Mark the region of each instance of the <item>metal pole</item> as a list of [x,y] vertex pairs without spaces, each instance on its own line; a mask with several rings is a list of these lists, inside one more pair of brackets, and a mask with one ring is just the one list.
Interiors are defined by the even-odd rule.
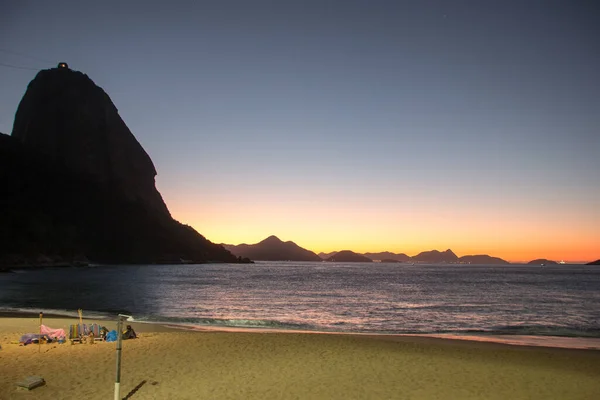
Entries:
[[114,392],[114,400],[120,400],[120,386],[121,364],[122,337],[122,330],[123,320],[119,314],[117,327],[117,331],[116,360],[116,376]]
[[114,400],[120,400],[120,386],[121,364],[122,337],[123,333],[122,332],[123,320],[132,317],[128,315],[119,314],[118,318],[117,331],[116,362],[116,376],[114,392]]

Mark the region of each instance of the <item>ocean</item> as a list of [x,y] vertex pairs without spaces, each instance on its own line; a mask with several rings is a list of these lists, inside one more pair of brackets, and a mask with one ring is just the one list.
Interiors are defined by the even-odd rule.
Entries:
[[526,265],[416,265],[373,263],[259,262],[255,264],[147,265],[96,266],[83,268],[53,268],[0,274],[0,311],[31,311],[76,316],[79,308],[89,317],[112,319],[119,313],[130,315],[134,321],[182,325],[190,328],[217,327],[361,333],[402,334],[503,335],[553,336],[579,338],[600,338],[600,267],[581,265],[534,266]]

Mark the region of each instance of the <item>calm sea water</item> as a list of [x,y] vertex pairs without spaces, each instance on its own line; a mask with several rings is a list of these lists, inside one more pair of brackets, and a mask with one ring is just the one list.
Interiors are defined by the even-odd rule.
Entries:
[[366,264],[275,262],[260,262],[252,265],[225,264],[142,266],[99,266],[91,268],[51,269],[0,274],[0,310],[40,310],[75,316],[78,308],[84,309],[84,315],[112,317],[119,313],[131,314],[135,320],[205,326],[252,327],[344,332],[405,333],[507,334],[585,337],[600,337],[600,267],[581,265],[551,266],[418,265],[371,263]]

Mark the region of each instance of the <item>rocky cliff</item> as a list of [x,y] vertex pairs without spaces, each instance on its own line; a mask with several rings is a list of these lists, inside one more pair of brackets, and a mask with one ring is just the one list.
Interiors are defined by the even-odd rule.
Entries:
[[78,262],[125,263],[236,262],[237,258],[221,246],[210,242],[190,227],[173,220],[154,183],[156,171],[150,158],[126,126],[108,95],[84,74],[64,68],[40,71],[30,84],[17,110],[12,136],[0,135],[0,266],[73,264]]
[[156,170],[150,158],[121,118],[116,107],[103,89],[99,87],[85,74],[65,68],[55,68],[40,71],[30,83],[16,113],[12,135],[26,145],[48,155],[51,160],[62,162],[70,168],[86,174],[97,183],[110,186],[129,200],[141,203],[156,216],[170,217],[167,207],[155,187]]

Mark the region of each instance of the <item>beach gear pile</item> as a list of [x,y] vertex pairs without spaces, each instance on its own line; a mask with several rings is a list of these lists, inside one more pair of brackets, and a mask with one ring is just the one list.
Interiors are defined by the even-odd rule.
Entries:
[[[105,327],[95,323],[90,324],[78,323],[69,326],[69,338],[71,344],[78,343],[87,343],[92,344],[96,341],[100,341],[113,342],[117,340],[119,333],[115,330],[110,331]],[[40,324],[40,333],[28,333],[21,336],[19,343],[25,345],[36,343],[55,343],[53,342],[64,343],[66,340],[66,334],[64,329],[54,329]],[[137,335],[131,325],[127,325],[126,330],[121,333],[124,340],[131,339],[136,339]]]
[[[118,332],[115,330],[110,331],[105,327],[98,324],[89,324],[91,325],[81,324],[75,324],[70,326],[70,340],[73,342],[77,342],[84,343],[92,341],[101,341],[112,342],[117,340],[118,336]],[[124,340],[137,338],[137,336],[131,325],[127,325],[126,330],[122,332],[122,338]]]
[[43,343],[54,343],[52,342],[64,343],[66,335],[64,329],[53,329],[48,327],[44,325],[40,325],[40,333],[30,333],[22,335],[19,342],[20,344],[25,345],[42,342]]
[[78,323],[80,324],[76,324],[70,325],[69,332],[69,338],[73,344],[75,342],[84,343],[92,343],[95,341],[103,341],[107,329],[95,323],[91,324]]

